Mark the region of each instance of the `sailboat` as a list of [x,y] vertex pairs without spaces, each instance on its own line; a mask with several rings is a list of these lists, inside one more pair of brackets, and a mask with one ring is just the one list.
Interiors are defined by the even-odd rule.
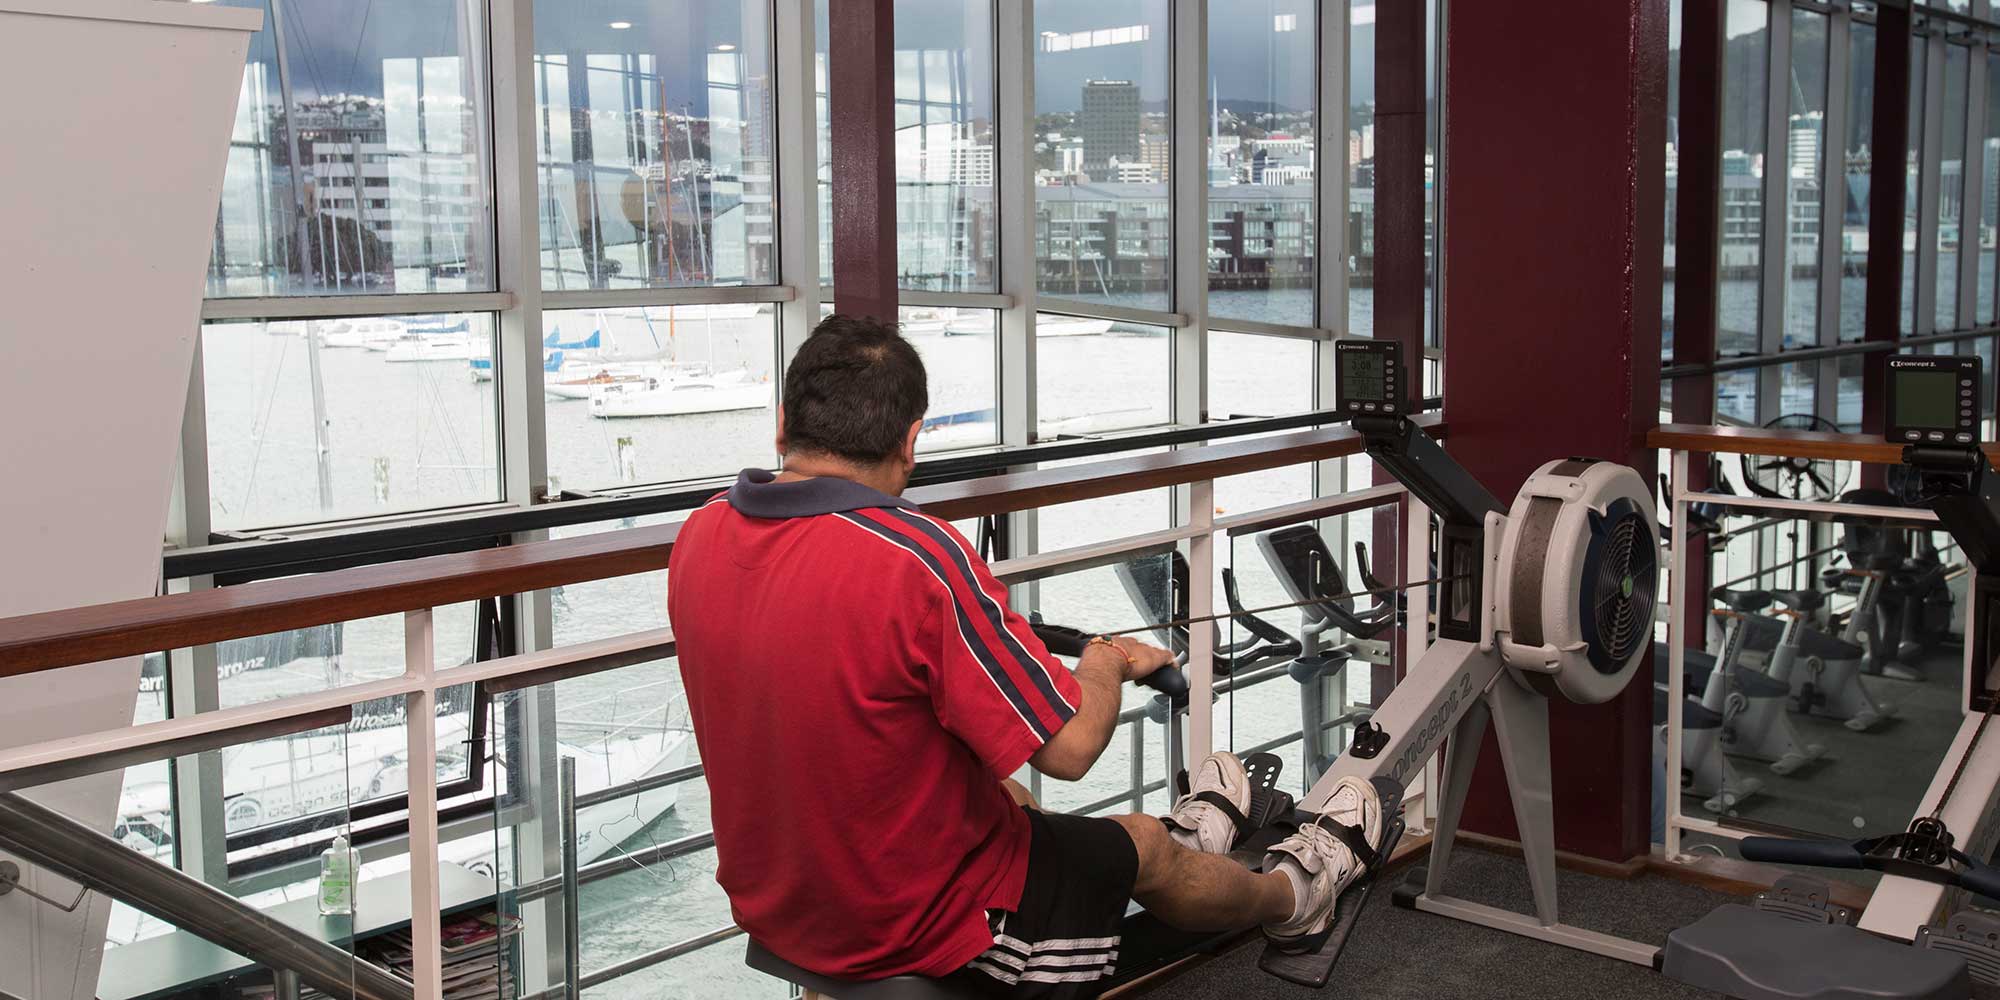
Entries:
[[670,416],[764,408],[770,405],[773,391],[768,379],[752,378],[747,371],[740,370],[719,375],[678,375],[668,372],[646,376],[642,382],[611,384],[597,387],[588,398],[591,416],[601,418],[618,418]]

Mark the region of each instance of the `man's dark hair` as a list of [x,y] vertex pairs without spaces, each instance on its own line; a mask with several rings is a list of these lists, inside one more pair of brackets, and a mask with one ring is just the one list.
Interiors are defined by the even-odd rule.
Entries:
[[875,464],[899,452],[911,423],[921,419],[928,406],[927,376],[920,355],[893,327],[874,319],[833,314],[820,322],[788,367],[783,386],[784,430],[788,451],[827,454],[861,464]]

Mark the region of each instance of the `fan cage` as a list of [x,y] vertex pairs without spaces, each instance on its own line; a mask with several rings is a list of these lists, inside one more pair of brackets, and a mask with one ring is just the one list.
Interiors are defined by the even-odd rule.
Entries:
[[1658,582],[1657,551],[1652,542],[1652,524],[1629,498],[1614,502],[1601,517],[1593,516],[1579,595],[1579,621],[1591,665],[1602,674],[1616,674],[1652,640],[1654,609]]

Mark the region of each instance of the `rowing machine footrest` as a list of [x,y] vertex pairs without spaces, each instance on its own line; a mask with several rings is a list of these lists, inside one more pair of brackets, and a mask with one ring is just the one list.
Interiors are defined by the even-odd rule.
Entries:
[[[1268,940],[1259,961],[1260,970],[1286,981],[1315,989],[1324,988],[1380,873],[1379,867],[1366,870],[1340,894],[1335,903],[1335,917],[1327,931],[1309,938],[1291,950],[1282,950]],[[1404,832],[1406,824],[1401,814],[1402,788],[1388,779],[1378,778],[1373,781],[1379,795],[1385,824],[1378,856],[1386,863]],[[1301,823],[1311,822],[1315,818],[1301,812],[1295,818]]]
[[1810,923],[1830,924],[1834,923],[1853,924],[1856,914],[1849,908],[1832,903],[1831,896],[1832,886],[1824,880],[1798,874],[1789,874],[1780,878],[1771,888],[1756,895],[1751,906],[1758,911]]
[[1954,914],[1939,925],[1930,925],[1919,929],[1915,944],[1921,948],[1948,952],[1962,956],[1966,961],[1968,972],[1975,981],[1990,985],[2000,985],[2000,915],[1965,909]]

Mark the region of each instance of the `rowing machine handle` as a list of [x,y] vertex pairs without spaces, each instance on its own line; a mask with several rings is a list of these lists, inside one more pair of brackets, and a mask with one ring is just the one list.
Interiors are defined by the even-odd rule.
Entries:
[[1746,837],[1740,843],[1740,852],[1744,860],[1754,862],[1851,869],[1861,869],[1865,867],[1863,854],[1856,844],[1846,841],[1816,840],[1764,837]]
[[1957,873],[1956,882],[1960,886],[1991,901],[2000,902],[2000,869],[1983,865],[1972,865],[1962,869]]
[[[1038,612],[1030,616],[1030,625],[1036,635],[1052,653],[1072,657],[1080,657],[1092,638],[1091,634],[1075,628],[1043,622]],[[1186,702],[1189,686],[1184,672],[1176,666],[1170,664],[1137,681],[1141,685],[1152,689],[1177,703]]]

